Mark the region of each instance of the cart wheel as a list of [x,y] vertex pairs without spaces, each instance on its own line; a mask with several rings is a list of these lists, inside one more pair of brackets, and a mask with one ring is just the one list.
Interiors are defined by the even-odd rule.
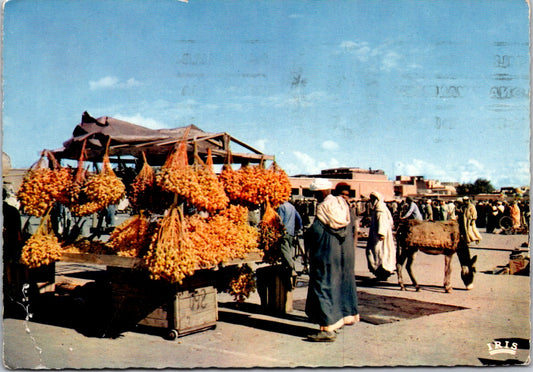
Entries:
[[513,227],[513,223],[512,219],[508,216],[504,216],[500,219],[499,224],[500,226],[503,230],[511,232],[509,231],[511,231]]
[[170,329],[167,334],[166,337],[166,339],[171,341],[175,340],[178,336],[178,331],[174,329]]

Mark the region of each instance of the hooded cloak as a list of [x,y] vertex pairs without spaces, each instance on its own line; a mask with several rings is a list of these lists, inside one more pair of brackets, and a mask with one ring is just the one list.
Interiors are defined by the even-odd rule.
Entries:
[[358,314],[354,266],[355,259],[353,229],[353,222],[350,218],[349,208],[345,200],[330,195],[317,207],[317,215],[321,216],[315,219],[310,229],[305,234],[305,244],[309,254],[309,284],[305,311],[311,322],[317,323],[321,326],[330,326],[334,329],[338,328],[344,324],[345,320]]
[[[391,214],[384,202],[381,193],[374,192],[370,195],[374,195],[377,199],[373,207],[366,252],[367,256],[368,268],[373,274],[377,274],[381,273],[390,275],[396,268],[396,246],[393,234],[393,228],[394,222]],[[381,235],[384,239],[380,240]]]

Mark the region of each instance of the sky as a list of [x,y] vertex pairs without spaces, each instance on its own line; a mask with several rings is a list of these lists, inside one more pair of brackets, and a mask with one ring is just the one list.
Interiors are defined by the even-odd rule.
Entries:
[[530,185],[529,32],[529,7],[523,0],[230,0],[10,0],[4,5],[2,146],[15,168],[29,167],[38,160],[41,150],[61,148],[86,110],[94,117],[108,116],[156,129],[180,127],[193,124],[207,132],[225,132],[271,156],[289,175],[318,173],[323,169],[346,167],[382,169],[391,180],[398,175],[417,176],[448,182],[470,183],[479,178],[489,179],[494,187]]

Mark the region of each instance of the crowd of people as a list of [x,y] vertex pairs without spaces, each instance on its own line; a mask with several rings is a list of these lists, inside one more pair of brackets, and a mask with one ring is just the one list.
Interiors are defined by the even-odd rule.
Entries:
[[335,340],[338,330],[346,325],[351,325],[359,321],[358,303],[354,271],[358,225],[368,227],[366,258],[369,271],[377,281],[387,280],[396,271],[397,249],[395,239],[395,230],[401,221],[411,219],[426,221],[458,221],[462,244],[479,243],[482,238],[478,228],[485,228],[488,233],[496,233],[501,217],[508,216],[512,219],[514,228],[529,226],[529,201],[504,202],[500,200],[475,202],[471,197],[465,196],[448,201],[423,198],[418,200],[408,197],[404,200],[386,202],[380,192],[372,192],[369,197],[357,202],[350,198],[350,187],[345,183],[339,183],[334,187],[327,179],[315,179],[310,186],[310,190],[314,192],[314,199],[303,199],[292,201],[304,232],[305,247],[309,268],[309,284],[305,310],[309,320],[319,325],[319,330],[315,333],[308,335],[308,340],[318,342],[330,342]]
[[[501,222],[503,217],[508,217],[512,222],[511,226],[504,225],[505,228],[511,227],[515,230],[522,229],[526,231],[529,227],[530,211],[528,199],[523,199],[508,201],[498,199],[484,200],[474,200],[468,197],[461,197],[451,200],[444,200],[440,199],[434,200],[423,198],[416,200],[408,196],[405,200],[401,201],[393,200],[385,203],[391,214],[396,227],[402,216],[421,220],[438,221],[457,220],[457,210],[467,199],[476,211],[476,227],[486,229],[486,233],[498,233],[502,227]],[[357,213],[360,218],[362,227],[369,227],[371,222],[372,210],[372,199],[363,197],[357,203],[356,207]]]

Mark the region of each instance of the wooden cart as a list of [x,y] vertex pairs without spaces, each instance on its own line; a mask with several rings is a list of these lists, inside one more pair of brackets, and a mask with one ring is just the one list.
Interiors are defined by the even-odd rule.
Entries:
[[[111,291],[110,322],[114,329],[127,329],[137,325],[147,327],[152,327],[163,330],[165,338],[173,340],[178,337],[192,333],[215,328],[218,317],[218,310],[217,293],[215,279],[215,271],[211,269],[197,270],[194,275],[184,279],[183,283],[179,285],[160,280],[150,280],[148,271],[141,269],[141,259],[107,255],[64,253],[61,260],[65,262],[87,263],[105,265]],[[256,262],[260,262],[262,258],[260,252],[252,252],[244,259],[234,260],[225,264],[225,266]]]

